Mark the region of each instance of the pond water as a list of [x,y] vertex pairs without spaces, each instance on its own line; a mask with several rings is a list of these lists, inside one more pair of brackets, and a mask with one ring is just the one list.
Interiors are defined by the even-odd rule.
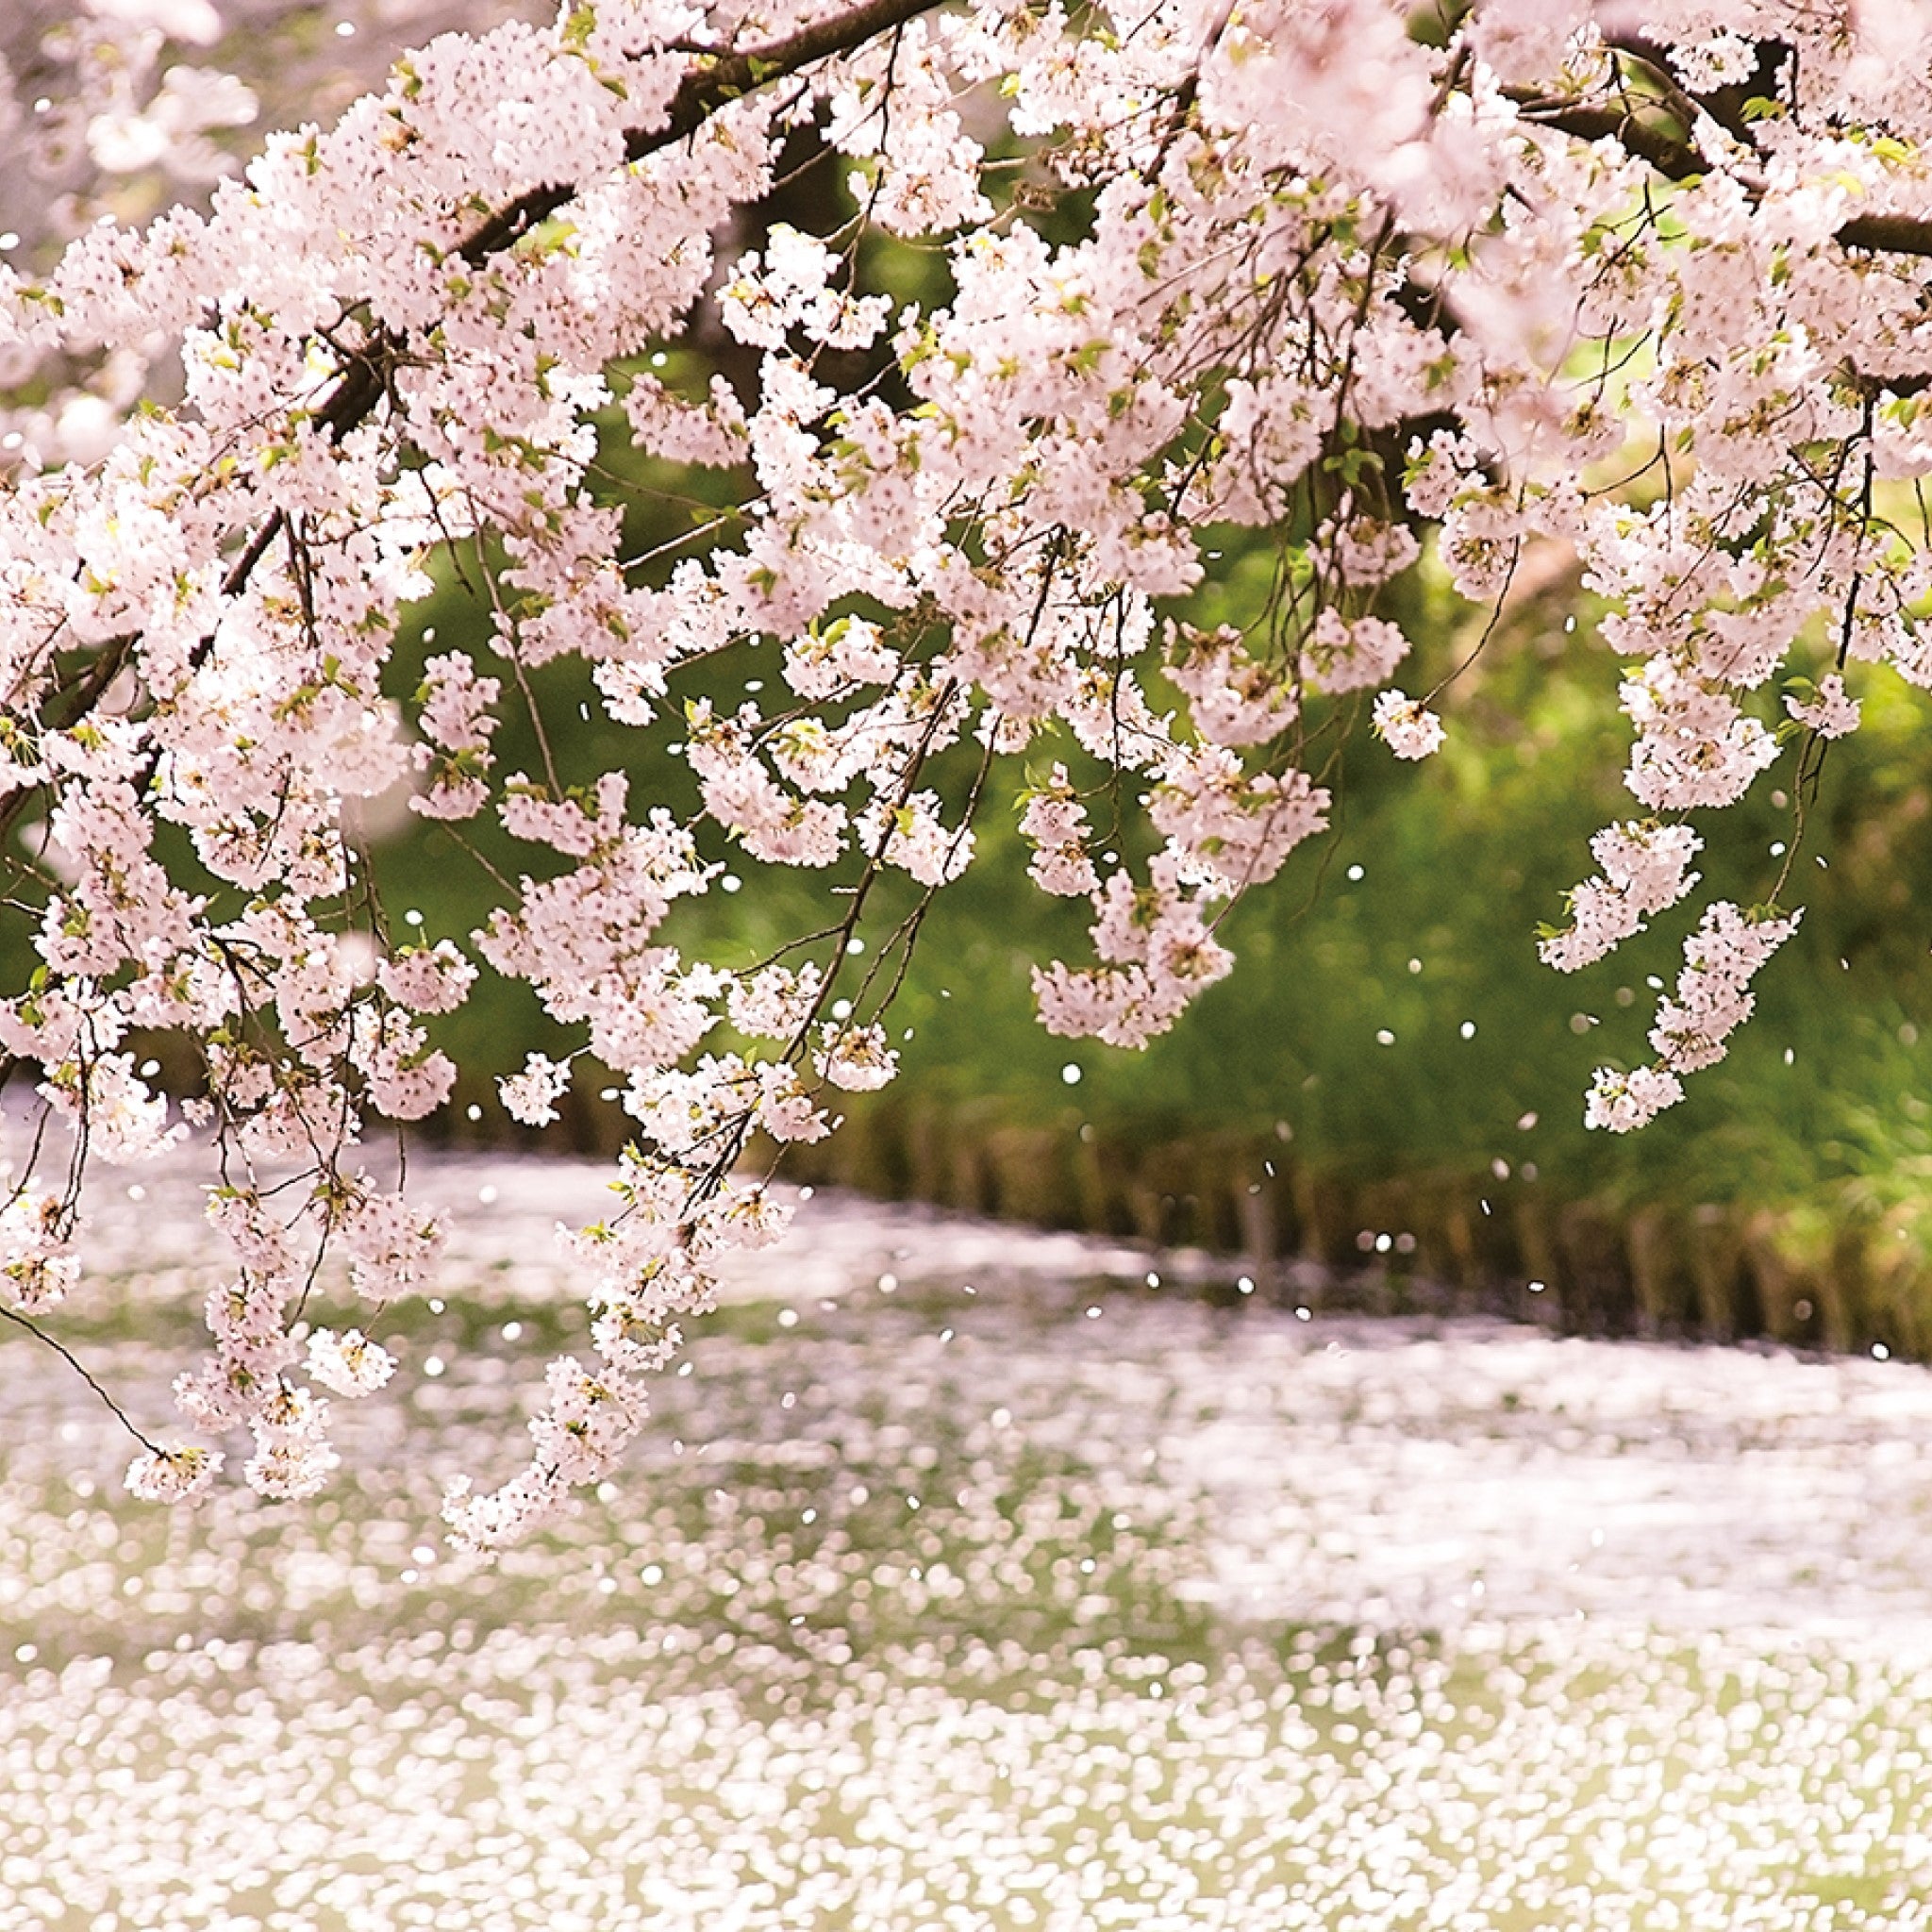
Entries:
[[[1559,1339],[1521,1325],[1324,1317],[1291,1277],[1242,1291],[1230,1265],[819,1196],[802,1203],[791,1243],[745,1265],[659,1397],[630,1470],[556,1531],[486,1567],[441,1545],[436,1502],[449,1474],[507,1474],[541,1363],[577,1329],[551,1226],[597,1213],[605,1171],[590,1163],[422,1161],[416,1180],[464,1213],[440,1300],[398,1317],[399,1387],[341,1430],[344,1470],[321,1503],[277,1507],[231,1491],[174,1516],[119,1494],[128,1441],[71,1370],[20,1336],[0,1346],[0,1932],[435,1927],[1196,1928],[1836,1927],[1925,1924],[1932,1890],[1932,1373],[1906,1363]],[[144,1174],[110,1216],[125,1267],[87,1291],[73,1333],[89,1368],[146,1421],[166,1424],[166,1378],[189,1357],[205,1241],[187,1168]]]

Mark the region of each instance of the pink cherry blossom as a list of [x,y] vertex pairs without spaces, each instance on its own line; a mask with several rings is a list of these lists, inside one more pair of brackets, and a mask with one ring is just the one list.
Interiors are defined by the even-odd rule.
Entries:
[[[216,135],[296,104],[269,57],[257,75],[166,65],[125,8],[46,45],[61,112],[17,115],[24,177],[49,184],[0,282],[0,824],[24,858],[0,1039],[85,1158],[12,1175],[0,1212],[0,1289],[22,1316],[57,1314],[88,1250],[93,1168],[187,1147],[206,1162],[225,1269],[205,1298],[209,1351],[175,1386],[195,1427],[251,1431],[244,1478],[274,1496],[312,1494],[332,1468],[322,1387],[373,1388],[387,1356],[311,1294],[386,1304],[432,1281],[446,1229],[434,1208],[369,1170],[365,1147],[451,1105],[461,1007],[485,974],[523,986],[553,1031],[495,1091],[510,1119],[551,1124],[574,1077],[619,1096],[634,1128],[607,1220],[564,1234],[587,1287],[586,1356],[553,1364],[525,1468],[449,1494],[452,1533],[494,1549],[616,1466],[724,1256],[776,1239],[782,1219],[747,1153],[834,1131],[840,1093],[882,1088],[911,1055],[887,1010],[925,909],[1008,832],[987,815],[1017,793],[1032,889],[1088,904],[1088,939],[1032,969],[1041,1024],[1057,1034],[1143,1046],[1234,967],[1231,911],[1328,828],[1335,743],[1358,725],[1410,760],[1442,742],[1434,692],[1485,677],[1425,626],[1451,590],[1480,608],[1481,652],[1510,648],[1504,620],[1574,570],[1598,606],[1638,814],[1599,830],[1543,960],[1583,971],[1657,920],[1691,928],[1639,1070],[1598,1070],[1586,1117],[1615,1132],[1641,1126],[1724,1053],[1797,908],[1694,903],[1702,818],[1776,782],[1808,799],[1823,743],[1857,728],[1866,665],[1932,688],[1932,545],[1902,506],[1932,470],[1923,264],[1932,249],[1923,49],[1900,8],[1665,7],[1635,35],[1582,1],[1482,0],[1429,22],[1394,0],[1165,0],[1124,11],[798,0],[704,21],[680,0],[614,0],[538,24],[493,10],[370,74],[365,96],[231,164]],[[429,940],[382,902],[380,837],[402,807],[486,895],[473,931]],[[727,954],[673,908],[796,866],[817,915]],[[214,1452],[149,1449],[129,1480],[158,1497],[211,1480]],[[851,199],[772,198],[808,128]],[[458,581],[477,594],[463,636],[417,636],[424,600]],[[198,1074],[177,1102],[133,1045],[155,1032]],[[188,197],[141,226],[114,217],[139,177]],[[165,12],[211,61],[220,22],[202,0]],[[472,862],[477,818],[519,858]],[[1389,683],[1413,651],[1427,704]],[[619,749],[584,774],[587,731]],[[1755,75],[1773,112],[1734,111]]]
[[1409,699],[1402,691],[1391,686],[1378,693],[1372,711],[1373,727],[1397,758],[1412,760],[1429,757],[1441,746],[1445,733],[1440,719],[1418,700]]

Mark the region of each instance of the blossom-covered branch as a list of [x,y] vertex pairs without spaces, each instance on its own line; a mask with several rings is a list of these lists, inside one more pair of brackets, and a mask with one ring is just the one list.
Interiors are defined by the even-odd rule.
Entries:
[[[1804,791],[1876,665],[1931,684],[1932,530],[1918,493],[1932,457],[1918,401],[1932,358],[1921,282],[1932,216],[1924,33],[1805,4],[1665,5],[1636,42],[1585,5],[1481,0],[1431,41],[1392,0],[1226,8],[1212,0],[772,7],[728,29],[678,0],[599,0],[413,52],[333,125],[283,133],[196,208],[86,228],[43,275],[0,270],[11,481],[0,511],[0,804],[35,967],[0,1011],[0,1039],[80,1151],[13,1176],[0,1268],[23,1313],[77,1291],[87,1165],[139,1160],[199,1128],[220,1165],[209,1214],[233,1257],[207,1302],[212,1351],[176,1385],[184,1414],[210,1436],[247,1430],[256,1487],[301,1496],[327,1476],[327,1407],[388,1380],[379,1312],[434,1269],[442,1224],[368,1164],[364,1134],[434,1114],[456,1086],[443,1023],[486,972],[527,985],[570,1047],[531,1055],[501,1098],[536,1124],[593,1068],[634,1119],[608,1221],[570,1234],[593,1303],[589,1357],[552,1363],[525,1472],[448,1509],[463,1540],[500,1543],[612,1466],[727,1249],[776,1239],[783,1218],[744,1154],[832,1131],[837,1095],[893,1077],[885,1012],[926,905],[968,866],[991,773],[1017,764],[1033,883],[1090,908],[1090,953],[1037,965],[1040,1017],[1056,1033],[1142,1044],[1232,968],[1222,918],[1328,823],[1327,746],[1358,713],[1398,758],[1427,758],[1455,727],[1449,680],[1417,694],[1391,585],[1426,567],[1493,615],[1537,551],[1574,555],[1605,607],[1639,814],[1605,828],[1544,958],[1583,968],[1695,891],[1693,815],[1734,805],[1794,743]],[[1795,924],[1778,877],[1757,908],[1704,906],[1640,1067],[1598,1072],[1589,1118],[1621,1131],[1671,1104],[1750,1011],[1747,983]],[[493,909],[464,941],[396,936],[355,830],[356,804],[405,787],[415,816],[453,828],[485,814],[520,858],[489,868]],[[819,875],[824,913],[764,959],[687,956],[676,909],[727,881],[730,854]],[[89,461],[47,398],[125,366],[176,370]],[[573,705],[683,763],[675,796],[573,760]],[[480,589],[476,633],[415,656],[410,616],[444,573]],[[1265,591],[1200,608],[1215,551],[1267,558]],[[177,1111],[131,1044],[168,1034],[199,1069]],[[171,1494],[212,1478],[218,1456],[154,1451],[134,1480]],[[346,1273],[356,1318],[309,1322]],[[500,753],[508,720],[528,727],[528,771]],[[918,909],[881,907],[898,873]]]

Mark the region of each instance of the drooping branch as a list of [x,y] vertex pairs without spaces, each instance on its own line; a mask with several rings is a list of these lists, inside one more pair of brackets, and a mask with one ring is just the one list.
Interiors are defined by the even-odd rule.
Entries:
[[[365,1393],[391,1363],[358,1329],[297,1345],[325,1245],[378,1305],[434,1271],[438,1227],[356,1164],[371,1121],[420,1121],[451,1102],[459,1072],[434,1027],[487,969],[533,991],[567,1042],[497,1086],[511,1118],[542,1126],[580,1061],[608,1068],[640,1133],[619,1165],[624,1211],[569,1237],[594,1310],[595,1364],[554,1363],[531,1467],[491,1496],[451,1496],[458,1537],[493,1545],[613,1465],[723,1255],[774,1239],[779,1212],[734,1160],[754,1130],[779,1145],[832,1131],[830,1091],[870,1091],[898,1065],[881,1017],[925,903],[963,867],[986,780],[1043,739],[1065,752],[1021,797],[1030,882],[1091,908],[1088,955],[1035,966],[1034,1001],[1049,1032],[1131,1048],[1160,1035],[1229,968],[1225,909],[1331,824],[1334,747],[1361,706],[1393,756],[1427,757],[1445,723],[1391,681],[1411,646],[1394,593],[1430,526],[1454,590],[1499,612],[1528,543],[1564,542],[1596,574],[1635,730],[1626,786],[1649,815],[1605,827],[1545,960],[1567,971],[1598,959],[1696,888],[1690,811],[1733,804],[1781,752],[1757,691],[1837,614],[1848,659],[1884,656],[1932,686],[1909,620],[1922,582],[1857,475],[1932,475],[1932,443],[1857,370],[1917,363],[1910,256],[1932,255],[1932,223],[1869,216],[1820,249],[1734,248],[1810,210],[1848,150],[1815,65],[1787,91],[1778,48],[1613,46],[1607,85],[1579,92],[1559,58],[1502,114],[1477,25],[1450,55],[1415,40],[1393,0],[1230,13],[1216,0],[1165,0],[1131,33],[1086,9],[978,3],[903,33],[932,0],[864,0],[752,48],[599,36],[453,42],[335,133],[276,150],[203,231],[79,245],[27,326],[96,343],[174,315],[192,403],[131,429],[126,459],[47,481],[42,521],[16,520],[34,627],[13,640],[28,713],[19,771],[57,791],[37,991],[0,1005],[0,1028],[101,1159],[143,1158],[175,1132],[130,1042],[151,1025],[195,1045],[225,1166],[211,1211],[241,1272],[208,1317],[215,1350],[176,1396],[197,1429],[255,1433],[248,1480],[269,1495],[310,1494],[333,1460],[313,1387]],[[495,817],[536,858],[463,941],[392,934],[339,801],[405,789],[428,820]],[[1637,1072],[1598,1068],[1585,1118],[1622,1132],[1674,1103],[1749,1010],[1748,983],[1797,914],[1708,905]],[[740,885],[712,831],[758,865],[816,870],[844,908],[752,964],[664,942],[674,901]],[[475,542],[491,619],[414,661],[398,613],[433,590],[425,561]],[[1914,206],[1920,108],[1874,96],[1867,207]],[[73,1215],[23,1184],[8,1251],[33,1284],[68,1279]],[[864,177],[857,201],[778,204],[786,139],[807,128]],[[591,786],[552,750],[526,666],[575,680]],[[1856,727],[1857,701],[1835,672],[1785,711],[1820,739]],[[1776,168],[1753,99],[1785,92],[1791,166]],[[700,508],[696,553],[649,522],[655,497]],[[756,479],[728,523],[686,468]],[[882,947],[888,871],[928,889]],[[659,745],[696,780],[627,796]],[[711,355],[710,324],[758,364],[756,391]],[[1211,571],[1223,527],[1269,572]],[[142,1475],[182,1493],[208,1462]],[[244,1167],[291,1161],[270,1190]]]

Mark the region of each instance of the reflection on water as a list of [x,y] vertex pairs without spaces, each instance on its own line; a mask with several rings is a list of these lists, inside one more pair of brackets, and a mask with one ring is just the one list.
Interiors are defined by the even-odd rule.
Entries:
[[[1518,1326],[1324,1319],[1219,1282],[1215,1265],[824,1199],[805,1203],[791,1248],[754,1258],[660,1397],[633,1470],[553,1535],[485,1571],[441,1547],[435,1505],[447,1474],[506,1470],[545,1342],[573,1342],[575,1318],[547,1237],[555,1219],[597,1212],[601,1169],[445,1161],[428,1179],[469,1216],[437,1313],[400,1318],[403,1399],[357,1412],[339,1485],[319,1507],[224,1493],[186,1517],[129,1506],[115,1491],[127,1446],[75,1379],[19,1340],[0,1347],[1,1929],[176,1927],[937,1927],[1834,1926],[1915,1924],[1932,1886],[1930,1374],[1907,1365],[1557,1340]],[[161,1174],[116,1209],[143,1273],[98,1289],[90,1366],[150,1418],[193,1341],[177,1307],[200,1242],[192,1181]]]

